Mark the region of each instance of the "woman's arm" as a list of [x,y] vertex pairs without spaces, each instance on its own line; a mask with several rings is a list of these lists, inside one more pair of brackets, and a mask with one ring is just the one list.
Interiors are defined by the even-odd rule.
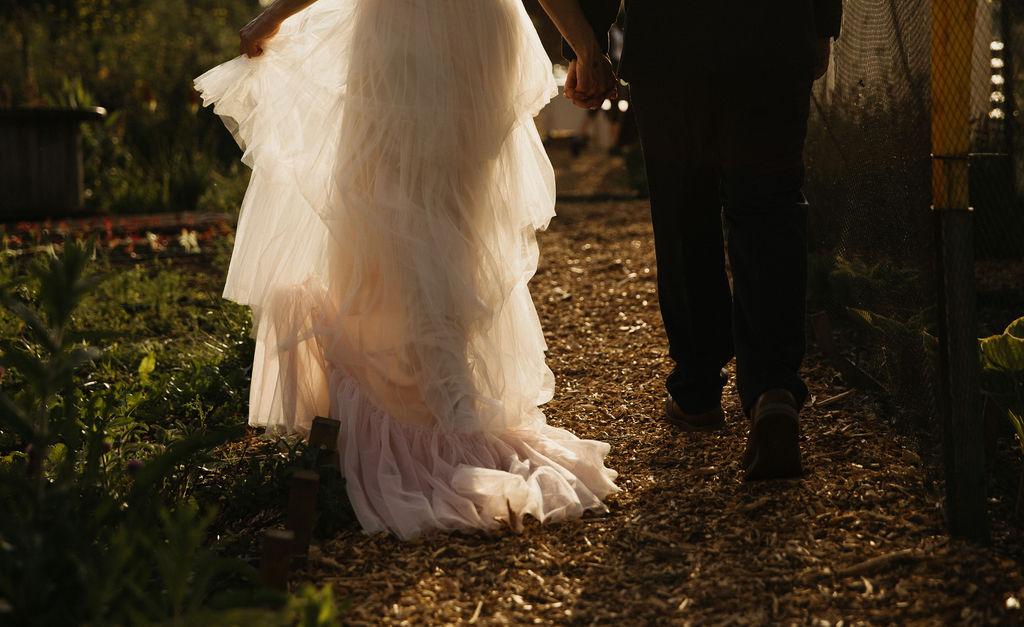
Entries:
[[278,31],[282,22],[291,16],[312,4],[318,0],[276,0],[258,16],[240,30],[240,52],[251,58],[263,55],[263,42],[273,37]]
[[599,44],[593,29],[587,20],[578,0],[539,0],[545,11],[578,57],[596,57],[603,56],[602,48]]
[[577,58],[571,62],[565,88],[565,96],[572,99],[575,104],[591,108],[598,107],[605,98],[614,97],[616,91],[614,74],[610,62],[598,41],[593,30],[577,0],[540,0],[541,4],[573,51]]

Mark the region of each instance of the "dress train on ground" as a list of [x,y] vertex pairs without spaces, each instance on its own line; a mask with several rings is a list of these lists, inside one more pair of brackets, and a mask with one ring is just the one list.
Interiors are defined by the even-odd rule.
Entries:
[[603,466],[608,444],[584,440],[548,424],[538,406],[551,399],[554,378],[544,362],[545,342],[527,284],[537,268],[536,230],[546,227],[554,208],[553,172],[531,119],[555,93],[550,64],[519,0],[321,0],[285,22],[259,58],[235,58],[196,79],[196,88],[234,134],[253,173],[240,215],[224,296],[251,307],[257,344],[250,397],[250,422],[274,432],[305,432],[316,414],[340,419],[339,447],[349,498],[367,532],[388,530],[407,540],[428,531],[487,529],[531,515],[542,521],[564,520],[607,508],[601,500],[615,491],[615,472]]

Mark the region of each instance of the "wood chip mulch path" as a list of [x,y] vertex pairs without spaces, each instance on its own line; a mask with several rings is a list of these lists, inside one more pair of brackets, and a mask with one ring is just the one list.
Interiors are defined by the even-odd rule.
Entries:
[[549,342],[549,361],[557,379],[556,398],[544,408],[550,423],[613,445],[607,464],[619,471],[621,492],[609,499],[610,513],[554,526],[527,521],[525,532],[437,535],[409,544],[385,535],[368,537],[354,525],[315,547],[305,569],[293,574],[292,584],[329,584],[351,604],[344,621],[350,624],[608,624],[780,625],[993,624],[1024,623],[1024,583],[1019,536],[996,525],[993,544],[985,547],[946,537],[938,462],[909,437],[899,434],[865,394],[849,388],[812,348],[804,369],[812,397],[802,416],[805,478],[744,484],[738,462],[747,432],[731,383],[726,392],[728,428],[716,434],[683,434],[660,422],[668,355],[658,310],[651,234],[645,201],[563,204],[549,231],[540,234],[541,267],[531,286]]

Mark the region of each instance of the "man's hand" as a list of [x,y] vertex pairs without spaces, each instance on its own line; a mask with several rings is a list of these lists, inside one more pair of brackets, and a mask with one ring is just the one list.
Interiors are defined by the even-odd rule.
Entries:
[[831,53],[831,39],[827,38],[818,40],[818,55],[819,59],[818,64],[814,70],[813,79],[816,80],[824,76],[829,66]]
[[263,43],[277,34],[280,27],[280,22],[276,22],[269,18],[264,13],[254,19],[240,30],[240,53],[250,58],[261,56],[264,52]]
[[616,80],[611,63],[607,56],[602,55],[588,59],[575,59],[570,62],[563,95],[578,106],[590,109],[598,109],[605,99],[613,99],[617,97],[617,91]]

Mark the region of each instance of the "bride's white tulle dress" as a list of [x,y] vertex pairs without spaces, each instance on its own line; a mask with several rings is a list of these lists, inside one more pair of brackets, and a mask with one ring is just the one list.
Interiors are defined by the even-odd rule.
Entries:
[[538,406],[552,398],[553,376],[544,361],[545,342],[527,284],[539,261],[534,231],[545,227],[554,213],[553,173],[531,118],[555,95],[550,63],[520,0],[321,0],[286,21],[258,59],[236,58],[198,77],[195,85],[239,142],[253,175],[242,206],[224,296],[252,307],[256,348],[250,399],[250,422],[276,432],[305,432],[317,414],[341,420],[339,447],[348,495],[366,532],[389,530],[405,540],[432,530],[473,530],[518,523],[526,514],[552,522],[606,509],[601,499],[614,492],[616,473],[603,465],[609,446],[548,425]]

